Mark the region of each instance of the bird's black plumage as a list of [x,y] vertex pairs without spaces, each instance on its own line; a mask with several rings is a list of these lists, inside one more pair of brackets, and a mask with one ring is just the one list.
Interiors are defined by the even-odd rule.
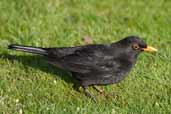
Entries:
[[79,83],[82,87],[86,88],[90,85],[100,85],[113,84],[121,81],[136,63],[138,55],[143,51],[143,48],[147,48],[147,47],[146,43],[139,38],[135,36],[129,36],[117,42],[109,44],[100,44],[71,47],[55,48],[41,48],[25,46],[17,45],[9,45],[9,49],[13,49],[33,53],[39,54],[44,56],[47,58],[48,62],[62,69],[69,71],[73,74],[72,77],[79,82]]

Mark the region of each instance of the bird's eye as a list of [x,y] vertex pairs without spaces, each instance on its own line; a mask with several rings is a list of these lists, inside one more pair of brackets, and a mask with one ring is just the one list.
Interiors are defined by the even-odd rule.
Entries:
[[132,48],[135,50],[138,50],[139,49],[139,45],[137,44],[133,44]]

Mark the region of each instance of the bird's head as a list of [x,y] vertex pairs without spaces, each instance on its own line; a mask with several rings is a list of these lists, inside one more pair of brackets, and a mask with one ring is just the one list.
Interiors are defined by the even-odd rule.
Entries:
[[142,52],[144,51],[149,52],[155,52],[158,50],[153,47],[148,45],[140,38],[136,36],[129,36],[119,41],[118,44],[124,49],[125,49],[126,52],[131,53],[133,54],[131,55],[137,55]]

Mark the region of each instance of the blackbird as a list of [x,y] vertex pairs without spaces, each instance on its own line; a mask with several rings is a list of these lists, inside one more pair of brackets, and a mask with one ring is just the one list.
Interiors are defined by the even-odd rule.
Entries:
[[59,68],[63,69],[72,73],[72,76],[81,87],[83,87],[85,94],[89,96],[94,97],[88,89],[88,86],[94,86],[98,91],[103,92],[95,85],[105,85],[117,83],[124,79],[126,75],[131,69],[135,64],[137,60],[139,54],[144,51],[148,51],[150,52],[157,51],[157,49],[147,45],[142,39],[136,36],[129,36],[119,41],[109,44],[94,44],[82,46],[70,47],[61,47],[47,48],[37,47],[18,45],[12,44],[7,47],[10,49],[12,49],[27,52],[45,56],[50,64],[52,64]]

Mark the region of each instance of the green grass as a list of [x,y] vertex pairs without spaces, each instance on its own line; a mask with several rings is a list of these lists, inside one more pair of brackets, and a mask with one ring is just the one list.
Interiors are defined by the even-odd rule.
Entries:
[[[171,0],[157,0],[153,1],[145,0],[130,0],[104,0],[102,1],[96,0],[16,0],[1,0],[0,3],[0,114],[69,114],[146,114],[171,114],[171,27]],[[116,41],[128,35],[137,35],[144,38],[147,43],[150,44],[159,49],[159,53],[154,54],[142,53],[137,64],[126,79],[119,84],[106,86],[104,87],[106,92],[112,96],[107,99],[102,96],[97,95],[97,92],[94,91],[99,103],[95,103],[90,99],[84,96],[83,92],[78,92],[72,88],[73,83],[69,73],[55,68],[46,63],[44,58],[29,54],[7,50],[7,45],[13,43],[36,46],[51,47],[55,46],[58,47],[82,45],[86,44],[82,41],[82,37],[89,36],[93,38],[94,43],[108,43]]]

